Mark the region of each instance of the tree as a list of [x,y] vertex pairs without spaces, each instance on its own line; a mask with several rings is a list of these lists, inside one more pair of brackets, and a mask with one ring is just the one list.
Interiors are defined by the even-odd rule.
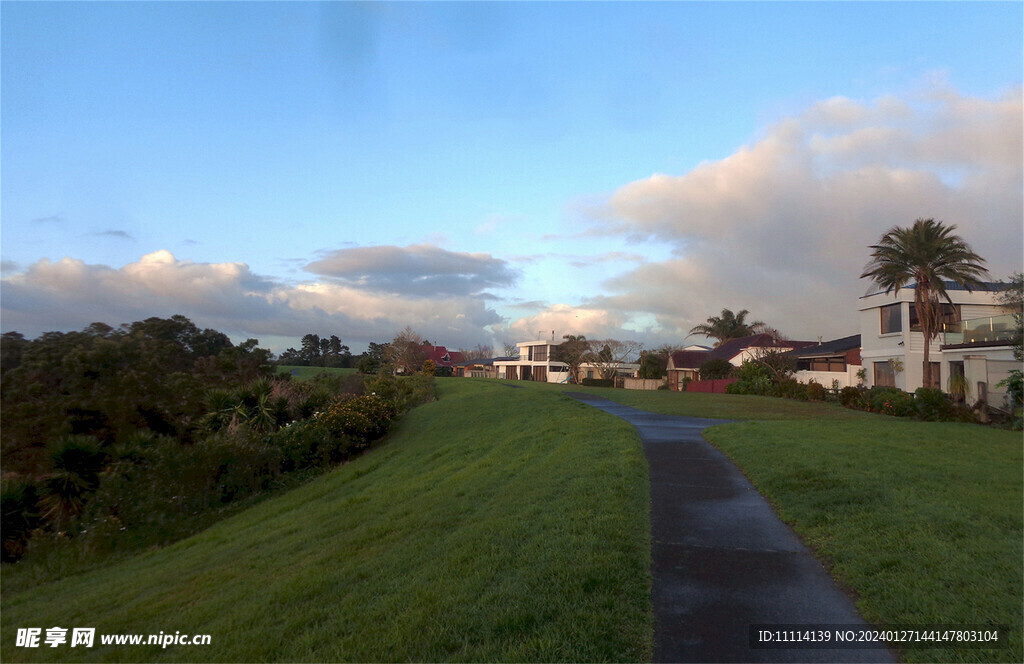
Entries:
[[513,343],[504,343],[503,346],[504,353],[504,357],[513,357],[518,358],[519,354],[519,348]]
[[872,245],[871,261],[865,266],[861,278],[869,278],[886,292],[898,293],[899,289],[913,284],[915,306],[924,338],[923,373],[923,385],[933,385],[930,358],[930,345],[940,331],[941,297],[952,305],[952,301],[946,291],[946,282],[951,281],[970,291],[984,287],[982,278],[988,276],[984,259],[977,255],[961,237],[953,234],[956,225],[947,226],[932,219],[917,219],[911,227],[894,227],[884,234],[877,245]]
[[407,326],[399,332],[391,342],[387,352],[387,360],[400,373],[412,374],[420,369],[427,357],[423,347],[425,343],[423,337]]
[[716,340],[715,346],[732,339],[736,339],[768,331],[768,326],[760,321],[746,322],[745,318],[750,312],[745,309],[735,313],[728,309],[723,309],[720,316],[712,316],[706,319],[706,322],[695,326],[690,330],[690,334],[700,334]]
[[473,349],[460,349],[459,351],[465,361],[468,361],[482,359],[488,359],[493,357],[493,349],[490,347],[483,344],[479,344]]
[[390,344],[386,343],[381,344],[373,342],[369,342],[367,351],[363,353],[356,364],[358,371],[365,375],[375,375],[387,361]]
[[[1016,329],[1016,338],[1013,348],[1014,358],[1019,362],[1024,361],[1024,274],[1017,272],[1011,275],[1009,282],[998,298],[999,302],[1014,318]],[[1007,378],[999,382],[998,386],[1005,387],[1010,401],[1011,409],[1015,417],[1014,428],[1021,428],[1020,410],[1024,400],[1024,372],[1017,368],[1010,371]]]
[[996,298],[1009,314],[1013,316],[1017,332],[1014,348],[1014,357],[1019,362],[1024,360],[1024,319],[1024,273],[1016,272],[1010,276],[1009,281],[1004,284],[1004,288]]
[[603,379],[613,379],[621,364],[631,363],[643,346],[636,341],[621,341],[613,339],[590,341],[590,354],[589,361],[597,367]]
[[306,364],[310,366],[321,366],[320,360],[321,356],[321,340],[318,334],[309,333],[303,336],[301,340],[301,347],[300,354]]
[[581,335],[563,335],[564,342],[552,348],[552,358],[567,365],[573,382],[580,384],[580,367],[583,362],[588,360],[591,354],[590,345],[585,336]]
[[729,377],[733,371],[734,367],[729,361],[721,358],[715,358],[705,362],[700,366],[699,371],[700,379],[705,380],[724,379]]

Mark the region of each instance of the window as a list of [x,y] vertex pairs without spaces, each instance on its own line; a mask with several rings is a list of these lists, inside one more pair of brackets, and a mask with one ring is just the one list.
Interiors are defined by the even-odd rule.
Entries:
[[883,334],[897,333],[902,331],[901,310],[901,304],[897,304],[887,305],[880,308],[880,333]]
[[885,362],[877,362],[873,364],[874,370],[874,380],[873,384],[876,386],[889,387],[895,387],[895,374],[892,365],[887,361]]
[[841,356],[840,357],[818,358],[811,359],[809,368],[811,371],[832,372],[842,372],[846,371],[846,365],[845,358]]
[[533,361],[542,362],[546,362],[548,358],[547,346],[536,346],[531,348],[531,355],[530,359]]
[[[937,329],[941,331],[944,324],[960,322],[960,306],[946,303],[942,303],[939,317]],[[910,305],[909,319],[910,329],[913,331],[922,331],[915,304]]]

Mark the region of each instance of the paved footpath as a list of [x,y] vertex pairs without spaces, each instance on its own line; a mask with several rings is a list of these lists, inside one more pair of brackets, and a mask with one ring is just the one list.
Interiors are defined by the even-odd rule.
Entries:
[[893,655],[886,649],[779,649],[750,647],[750,625],[865,626],[850,599],[838,589],[828,573],[730,460],[701,437],[702,429],[728,421],[663,415],[639,410],[588,394],[568,393],[572,397],[629,421],[638,430],[650,468],[655,662],[893,662]]

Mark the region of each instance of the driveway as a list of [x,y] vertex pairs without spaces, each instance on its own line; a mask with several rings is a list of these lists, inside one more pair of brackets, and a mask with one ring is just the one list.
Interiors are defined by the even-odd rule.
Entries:
[[662,415],[639,410],[589,394],[569,392],[570,396],[633,423],[639,433],[650,469],[654,630],[654,662],[895,662],[887,649],[795,648],[751,648],[751,625],[761,625],[770,632],[789,632],[797,628],[855,629],[866,626],[850,599],[835,584],[824,568],[737,468],[725,455],[710,445],[701,434],[702,429],[729,421]]

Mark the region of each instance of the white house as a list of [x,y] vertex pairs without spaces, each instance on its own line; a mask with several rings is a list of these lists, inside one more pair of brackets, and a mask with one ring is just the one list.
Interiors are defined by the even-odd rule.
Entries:
[[[536,341],[520,342],[516,344],[520,354],[518,358],[494,360],[498,379],[527,380],[556,383],[570,383],[570,371],[566,364],[553,359],[554,349],[560,344],[553,341]],[[580,368],[580,378],[600,378],[604,366],[584,362]],[[616,375],[635,376],[639,368],[639,364],[616,363]]]
[[[929,351],[933,380],[930,386],[948,391],[950,374],[961,373],[967,377],[969,402],[983,397],[992,406],[1002,405],[1006,390],[996,385],[1020,364],[1013,359],[1012,347],[1016,330],[1013,318],[998,304],[996,298],[1000,284],[989,283],[984,290],[968,291],[955,283],[946,282],[946,291],[953,303],[942,302],[942,320],[945,330],[931,343]],[[911,392],[922,386],[924,339],[915,310],[913,285],[900,289],[899,294],[887,293],[873,285],[860,300],[861,358],[866,371],[866,386],[882,385],[893,386]]]

